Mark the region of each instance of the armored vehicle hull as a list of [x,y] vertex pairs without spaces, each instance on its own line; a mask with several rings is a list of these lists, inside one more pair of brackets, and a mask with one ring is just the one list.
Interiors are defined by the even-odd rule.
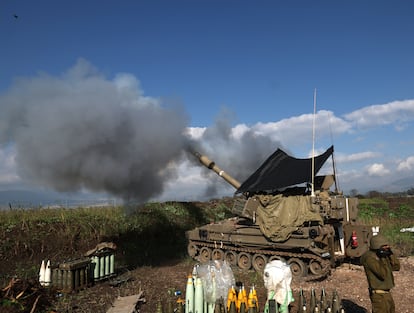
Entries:
[[[187,232],[188,246],[188,254],[193,258],[203,263],[212,260],[225,260],[231,264],[245,270],[253,268],[259,272],[263,272],[265,265],[273,259],[280,259],[286,261],[290,266],[294,278],[309,279],[317,279],[328,275],[331,269],[346,259],[358,259],[368,248],[368,244],[372,235],[370,226],[361,225],[357,223],[358,199],[345,197],[341,194],[330,192],[329,187],[334,181],[333,175],[328,175],[320,178],[316,191],[311,193],[305,188],[299,187],[287,188],[282,191],[277,190],[257,192],[248,190],[243,192],[242,196],[236,197],[233,209],[234,217],[221,221],[202,226]],[[203,156],[200,160],[204,165],[213,170],[222,177],[223,171],[207,158]],[[234,179],[230,177],[232,185],[239,190],[246,184],[240,184]],[[264,177],[262,172],[259,176]]]

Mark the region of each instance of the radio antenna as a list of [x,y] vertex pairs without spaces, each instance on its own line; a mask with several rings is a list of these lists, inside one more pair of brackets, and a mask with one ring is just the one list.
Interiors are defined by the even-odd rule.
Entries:
[[314,148],[315,142],[315,125],[316,107],[316,87],[314,90],[314,101],[313,120],[313,126],[312,145],[312,173],[311,192],[311,196],[313,197],[315,196],[314,189],[314,185],[315,167],[315,162],[314,158],[315,152],[315,146]]
[[[333,171],[335,186],[335,193],[339,193],[340,191],[339,182],[337,176],[337,170],[336,168],[335,155],[333,151],[332,155],[332,159]],[[333,139],[333,135],[331,121],[331,114],[329,117],[329,124],[331,140],[331,145],[333,146],[334,144]]]

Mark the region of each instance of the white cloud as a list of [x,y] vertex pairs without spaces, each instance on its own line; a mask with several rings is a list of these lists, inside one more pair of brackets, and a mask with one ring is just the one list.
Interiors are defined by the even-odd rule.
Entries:
[[191,138],[194,139],[200,139],[205,131],[206,130],[205,126],[204,128],[200,127],[189,127],[187,128],[186,129],[186,135]]
[[402,101],[395,101],[385,104],[374,105],[368,106],[345,115],[345,119],[354,124],[358,127],[363,128],[395,124],[395,129],[399,130],[403,129],[404,123],[406,123],[414,120],[414,100],[406,100]]
[[390,174],[390,170],[386,169],[384,165],[379,163],[375,163],[370,165],[366,168],[368,175],[373,176],[377,176],[381,177]]
[[398,164],[397,169],[399,171],[407,171],[414,169],[414,156],[411,156],[406,159],[402,161]]
[[355,154],[343,155],[343,154],[336,157],[339,163],[344,163],[358,162],[362,161],[380,157],[381,155],[380,153],[369,151],[365,151],[367,152],[353,153]]
[[[252,129],[257,133],[268,136],[275,140],[282,142],[285,146],[300,145],[312,142],[313,128],[313,121],[314,117],[313,114],[302,114],[304,115],[297,116],[271,123],[258,123],[252,126]],[[322,110],[317,112],[315,119],[315,132],[316,138],[328,137],[332,134],[341,134],[351,130],[351,125],[346,121],[335,116],[331,111]]]
[[234,137],[238,139],[242,138],[244,134],[245,134],[251,130],[246,124],[238,124],[232,129],[232,133]]

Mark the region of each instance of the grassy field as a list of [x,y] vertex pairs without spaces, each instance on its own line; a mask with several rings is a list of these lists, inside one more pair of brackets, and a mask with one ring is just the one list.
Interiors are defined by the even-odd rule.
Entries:
[[370,225],[380,226],[380,230],[391,242],[393,246],[397,247],[401,255],[405,255],[406,256],[414,254],[414,233],[408,232],[401,232],[401,229],[406,228],[414,227],[414,197],[405,197],[403,198],[381,198],[361,199],[359,207],[359,218],[361,222]]
[[14,210],[0,211],[0,283],[4,284],[14,275],[21,278],[36,277],[41,261],[49,259],[56,263],[80,257],[98,243],[104,241],[114,242],[118,246],[117,253],[117,266],[131,268],[144,265],[155,266],[168,259],[187,256],[185,231],[200,225],[231,216],[231,202],[221,200],[203,203],[185,202],[148,203],[144,205],[120,207],[101,207],[66,209],[40,208],[27,210]]
[[[98,243],[104,241],[111,241],[117,244],[117,266],[131,268],[144,265],[155,266],[171,258],[187,257],[185,231],[200,225],[226,218],[231,216],[232,199],[222,199],[203,203],[189,202],[148,203],[140,206],[63,209],[40,208],[28,210],[10,210],[0,212],[0,283],[4,284],[14,275],[23,278],[36,277],[41,261],[47,259],[58,262],[79,257]],[[414,198],[360,199],[360,221],[366,224],[380,226],[382,232],[402,255],[414,255],[414,233],[400,233],[400,229],[414,226]]]

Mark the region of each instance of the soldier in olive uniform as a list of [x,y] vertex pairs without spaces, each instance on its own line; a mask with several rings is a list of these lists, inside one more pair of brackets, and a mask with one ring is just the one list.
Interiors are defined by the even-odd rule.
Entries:
[[370,245],[370,250],[365,253],[361,256],[361,263],[364,267],[369,286],[369,290],[373,313],[395,313],[395,305],[392,297],[391,290],[394,286],[394,279],[392,271],[397,271],[400,269],[400,265],[399,261],[392,251],[387,240],[382,235],[376,235],[371,238]]

